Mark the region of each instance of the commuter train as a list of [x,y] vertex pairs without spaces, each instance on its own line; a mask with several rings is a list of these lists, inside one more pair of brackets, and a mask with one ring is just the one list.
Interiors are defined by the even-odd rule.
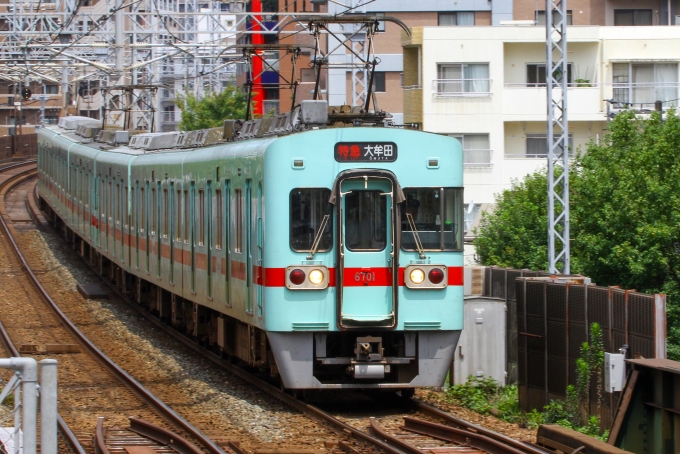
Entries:
[[144,133],[101,128],[101,123],[82,117],[63,117],[58,124],[39,129],[39,195],[41,207],[79,253],[138,303],[213,350],[279,377],[282,385],[290,390],[356,388],[392,389],[410,397],[414,387],[443,385],[463,324],[463,180],[461,144],[453,138],[390,125],[384,112],[365,114],[347,106],[335,108],[322,101],[305,101],[294,112],[251,121],[226,120],[224,127],[192,132]]

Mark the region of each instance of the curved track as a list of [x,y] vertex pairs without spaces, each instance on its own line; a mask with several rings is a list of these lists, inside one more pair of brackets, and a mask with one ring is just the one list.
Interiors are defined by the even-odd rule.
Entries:
[[[205,357],[230,373],[242,378],[252,385],[337,432],[348,437],[351,442],[340,442],[338,447],[346,452],[357,452],[378,450],[384,452],[396,454],[404,453],[403,449],[385,440],[381,435],[358,429],[347,424],[329,413],[292,396],[279,388],[239,367],[201,346],[193,339],[179,332],[157,318],[131,299],[113,282],[102,277],[103,281],[117,296],[158,328],[176,339],[197,353]],[[451,430],[459,434],[457,439],[449,442],[462,448],[465,438],[469,441],[466,446],[490,446],[489,451],[477,451],[501,454],[545,454],[545,452],[508,437],[472,424],[451,415],[416,399],[412,400],[413,410],[426,415],[432,419],[438,420],[449,426],[453,426]],[[81,256],[86,265],[94,272],[97,271]]]
[[[104,354],[70,321],[53,300],[38,279],[23,255],[14,237],[14,230],[7,222],[4,201],[11,189],[36,176],[35,161],[10,165],[0,168],[0,173],[18,170],[0,184],[0,224],[12,249],[23,270],[34,286],[37,292],[64,326],[78,342],[82,346],[126,386],[143,399],[145,403],[153,408],[167,424],[189,434],[191,438],[201,446],[201,451],[196,448],[197,452],[206,452],[224,454],[225,451],[155,396]],[[60,430],[73,450],[77,452],[86,452],[77,438],[60,417]],[[19,356],[19,351],[13,346],[4,327],[1,332],[9,350],[15,355]]]
[[[112,282],[105,281],[108,286],[123,300],[158,327],[192,349],[231,373],[242,378],[263,391],[280,400],[346,437],[347,441],[339,441],[336,446],[344,452],[375,452],[375,450],[396,454],[406,452],[429,452],[418,446],[406,444],[382,429],[376,421],[370,421],[371,431],[366,432],[346,424],[330,414],[289,395],[267,382],[234,365],[200,346],[193,340],[176,331],[149,313],[129,298]],[[543,454],[544,452],[494,432],[478,427],[419,401],[413,399],[412,404],[414,410],[444,424],[405,418],[404,430],[443,441],[458,449],[466,446],[479,452],[506,454]],[[128,381],[137,394],[143,395],[145,400],[161,414],[170,420],[172,426],[178,427],[184,432],[201,441],[205,452],[224,452],[207,438],[201,439],[202,434],[164,404],[156,399],[123,370],[112,364],[106,366],[122,380]],[[157,439],[159,443],[182,438],[168,432],[163,435],[163,429],[146,424],[145,429],[136,432],[146,434],[148,438]],[[104,361],[109,359],[84,337],[72,323],[65,322],[74,336],[83,336],[78,340],[92,354]],[[16,246],[16,242],[11,237],[11,230],[0,215],[0,220],[15,248],[15,252],[35,284],[40,285]],[[42,298],[50,303],[52,310],[62,318],[67,318],[40,286]],[[102,444],[103,427],[100,421],[97,440]],[[178,449],[178,452],[193,452],[191,447]],[[241,452],[236,445],[228,448],[234,452]],[[132,424],[139,428],[144,422],[132,421]],[[108,452],[103,449],[96,452]],[[8,168],[0,168],[1,172]]]

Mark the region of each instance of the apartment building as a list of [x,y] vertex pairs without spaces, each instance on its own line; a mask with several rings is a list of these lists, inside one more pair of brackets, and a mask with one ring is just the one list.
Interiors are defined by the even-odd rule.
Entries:
[[[468,230],[478,220],[479,209],[494,202],[494,195],[511,186],[512,181],[546,165],[547,148],[546,139],[545,28],[541,27],[498,26],[462,29],[453,27],[421,27],[412,29],[412,36],[403,35],[405,122],[418,124],[422,130],[458,137],[463,144],[465,168],[465,200],[469,209]],[[598,141],[606,131],[608,114],[627,107],[652,110],[660,100],[664,110],[679,103],[680,27],[590,26],[568,28],[568,108],[570,153],[584,151],[589,141]]]

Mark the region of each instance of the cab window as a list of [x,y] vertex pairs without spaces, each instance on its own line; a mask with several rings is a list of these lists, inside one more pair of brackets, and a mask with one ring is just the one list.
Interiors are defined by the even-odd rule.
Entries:
[[462,227],[463,211],[462,205],[463,193],[463,188],[407,188],[403,190],[406,199],[403,203],[401,209],[402,216],[401,223],[401,248],[408,251],[416,251],[416,245],[413,230],[406,214],[410,214],[413,221],[424,250],[434,251],[441,250],[461,250],[463,246],[463,231]]
[[[329,201],[331,190],[326,188],[296,188],[291,191],[290,196],[290,246],[294,251],[307,252],[311,250],[316,235],[325,215],[331,216],[332,207]],[[329,220],[324,231],[321,235],[317,251],[322,252],[332,250],[332,222]]]

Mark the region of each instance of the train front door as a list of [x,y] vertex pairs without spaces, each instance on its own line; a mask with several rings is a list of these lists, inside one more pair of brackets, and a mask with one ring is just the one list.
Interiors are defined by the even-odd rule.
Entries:
[[395,258],[393,194],[394,181],[386,178],[377,178],[367,174],[350,176],[339,180],[339,184],[340,232],[337,283],[339,316],[340,326],[344,328],[376,326],[383,327],[393,327],[396,321],[395,316],[396,299],[395,284]]

